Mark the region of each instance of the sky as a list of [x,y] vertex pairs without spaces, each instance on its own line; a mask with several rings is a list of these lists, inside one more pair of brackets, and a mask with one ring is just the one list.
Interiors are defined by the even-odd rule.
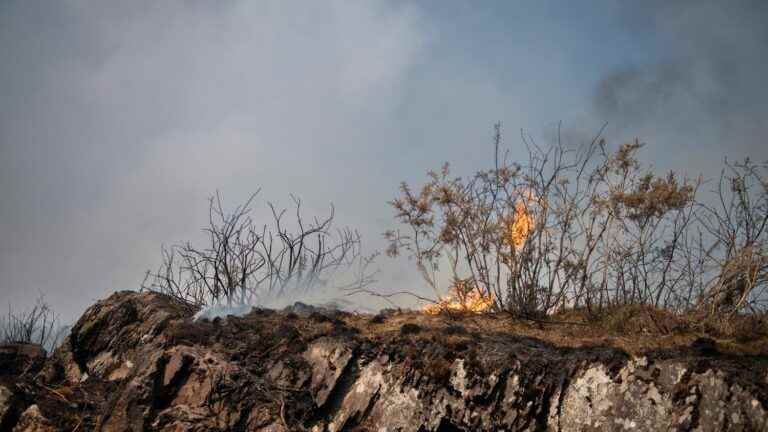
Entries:
[[[714,175],[724,157],[768,160],[768,55],[768,3],[763,1],[559,1],[242,1],[70,1],[6,0],[0,3],[0,304],[24,308],[42,293],[65,321],[74,319],[90,304],[116,290],[137,289],[145,271],[158,265],[161,245],[199,239],[207,217],[207,198],[218,190],[228,205],[236,205],[260,188],[254,217],[265,217],[266,201],[287,207],[290,192],[302,198],[307,215],[324,214],[333,202],[337,224],[359,229],[367,251],[384,249],[383,231],[396,226],[388,204],[401,181],[419,182],[428,170],[450,161],[457,173],[465,175],[490,166],[492,123],[502,122],[511,157],[523,156],[520,129],[545,141],[560,122],[566,139],[576,144],[605,125],[610,146],[638,137],[647,144],[644,158],[657,169]],[[381,258],[378,290],[423,289],[411,261]]]

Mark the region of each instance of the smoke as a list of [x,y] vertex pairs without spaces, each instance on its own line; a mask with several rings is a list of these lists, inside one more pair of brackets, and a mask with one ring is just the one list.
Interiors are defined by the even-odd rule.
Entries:
[[619,9],[619,18],[633,37],[651,40],[659,52],[648,61],[620,64],[603,75],[596,86],[593,103],[596,117],[608,121],[612,136],[637,137],[650,142],[649,150],[655,153],[651,159],[671,167],[686,167],[710,172],[724,156],[739,158],[768,159],[768,121],[768,87],[765,82],[768,75],[768,60],[765,53],[768,48],[768,4],[761,1],[735,1],[731,2],[683,0],[631,3]]
[[289,205],[289,192],[301,196],[307,216],[326,215],[331,201],[337,206],[336,226],[358,227],[369,241],[384,229],[372,228],[365,216],[367,202],[375,199],[383,209],[386,195],[366,196],[376,185],[367,162],[373,149],[392,141],[392,125],[378,121],[399,104],[403,95],[402,82],[418,55],[424,40],[420,15],[413,7],[374,0],[366,2],[291,2],[275,1],[210,3],[193,1],[145,2],[56,2],[14,1],[0,3],[0,288],[0,303],[22,304],[41,291],[66,321],[75,318],[83,308],[115,290],[137,289],[145,270],[157,265],[160,245],[200,239],[207,216],[207,197],[221,189],[227,207],[235,206],[261,187],[255,218],[268,217],[267,200],[279,207]]
[[[659,167],[709,172],[724,156],[766,159],[768,89],[765,85],[768,5],[759,1],[665,1],[593,4],[572,9],[550,2],[534,2],[524,8],[504,2],[479,6],[464,2],[336,1],[122,2],[13,0],[0,2],[0,303],[23,306],[42,292],[66,322],[111,291],[137,288],[145,271],[159,263],[159,246],[189,240],[197,244],[207,217],[207,197],[220,189],[228,208],[241,202],[261,186],[253,218],[269,217],[266,200],[285,207],[291,192],[302,198],[307,215],[324,215],[333,201],[337,225],[359,228],[368,251],[384,249],[380,234],[395,224],[386,201],[395,195],[399,181],[422,182],[424,171],[450,161],[461,176],[487,167],[491,160],[491,124],[502,120],[511,159],[524,160],[525,150],[517,137],[517,130],[537,131],[563,120],[563,137],[576,141],[588,140],[606,120],[611,141],[638,138],[648,142],[649,159]],[[380,290],[387,292],[423,286],[411,261],[381,259]]]

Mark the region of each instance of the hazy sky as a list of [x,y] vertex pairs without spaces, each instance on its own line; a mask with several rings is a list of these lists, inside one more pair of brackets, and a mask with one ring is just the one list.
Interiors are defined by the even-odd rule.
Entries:
[[[491,161],[491,124],[502,121],[513,157],[520,152],[519,128],[544,139],[561,120],[567,136],[577,141],[608,122],[607,137],[612,145],[637,137],[648,143],[647,160],[663,170],[675,167],[693,175],[713,168],[726,156],[768,160],[768,1],[645,1],[641,2],[459,1],[57,1],[0,1],[0,304],[28,305],[41,292],[67,320],[113,290],[136,289],[145,270],[158,264],[160,245],[197,238],[206,219],[207,197],[217,190],[233,205],[261,186],[261,199],[288,205],[288,192],[302,196],[308,214],[323,212],[334,202],[338,223],[359,228],[369,250],[383,248],[381,233],[394,224],[386,201],[393,197],[401,180],[421,180],[425,171],[449,160],[464,175]],[[419,283],[410,262],[383,262],[380,289],[416,289]]]

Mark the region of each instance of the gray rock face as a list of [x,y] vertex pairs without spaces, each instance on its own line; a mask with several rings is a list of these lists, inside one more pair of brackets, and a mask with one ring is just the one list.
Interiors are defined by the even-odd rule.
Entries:
[[[421,332],[401,332],[399,328],[366,333],[368,321],[339,314],[334,320],[314,313],[303,317],[282,312],[256,310],[246,317],[233,317],[224,323],[194,322],[169,300],[154,294],[118,293],[88,310],[63,345],[33,381],[0,384],[0,420],[5,395],[14,393],[25,402],[14,422],[15,431],[54,430],[152,431],[384,431],[677,431],[768,430],[768,359],[757,356],[732,356],[696,351],[656,351],[635,358],[613,348],[562,348],[512,334],[447,333],[422,325]],[[3,385],[13,385],[16,390],[3,393]],[[71,416],[65,407],[78,407]]]
[[730,383],[725,373],[711,369],[701,372],[691,370],[676,361],[649,363],[646,358],[632,359],[616,372],[609,371],[602,363],[586,363],[576,367],[557,370],[532,370],[521,364],[504,371],[494,371],[482,377],[468,375],[462,359],[456,360],[451,368],[449,383],[441,387],[409,383],[384,357],[365,366],[326,428],[330,431],[341,431],[350,424],[366,424],[373,430],[496,430],[607,431],[628,430],[639,431],[684,430],[716,431],[729,430],[768,430],[768,416],[763,402],[740,385]]

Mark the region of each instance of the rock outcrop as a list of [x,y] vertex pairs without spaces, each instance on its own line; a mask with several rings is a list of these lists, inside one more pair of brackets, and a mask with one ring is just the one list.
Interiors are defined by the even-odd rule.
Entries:
[[[768,430],[768,357],[719,354],[716,350],[676,349],[650,351],[635,357],[611,347],[564,348],[504,331],[469,332],[461,324],[441,317],[429,317],[431,325],[412,323],[404,326],[391,315],[368,316],[254,309],[248,316],[194,322],[188,312],[165,296],[149,293],[119,292],[91,307],[76,324],[67,340],[46,362],[0,371],[0,429],[18,431],[78,430],[125,431],[539,431]],[[2,349],[0,353],[22,353],[25,349]]]

